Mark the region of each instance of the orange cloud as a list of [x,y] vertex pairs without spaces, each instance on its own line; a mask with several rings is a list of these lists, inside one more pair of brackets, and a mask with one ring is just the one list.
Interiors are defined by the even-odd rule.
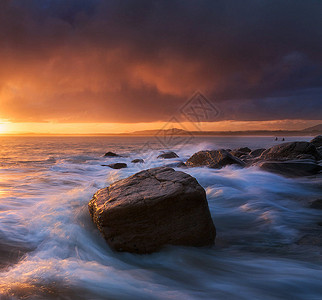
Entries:
[[[318,29],[322,26],[319,13],[320,3],[302,4],[292,8],[292,15],[301,15],[306,10],[306,17],[297,22],[291,16],[288,5],[280,3],[279,10],[273,10],[268,6],[246,0],[245,4],[234,7],[214,1],[205,1],[197,6],[192,1],[142,1],[133,5],[133,1],[100,1],[68,0],[44,1],[36,0],[28,2],[20,0],[12,1],[5,0],[0,2],[0,117],[15,122],[61,122],[126,123],[167,121],[171,116],[177,116],[180,108],[196,90],[202,90],[211,102],[215,100],[221,115],[212,121],[230,120],[253,121],[288,119],[308,119],[316,120],[321,118],[322,72],[322,43]],[[287,40],[281,39],[280,36],[288,36]],[[249,16],[249,10],[257,12]]]

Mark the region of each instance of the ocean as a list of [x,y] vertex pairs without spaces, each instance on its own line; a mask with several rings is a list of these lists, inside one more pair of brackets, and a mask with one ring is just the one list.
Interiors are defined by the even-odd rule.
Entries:
[[[316,245],[304,245],[297,242],[305,235],[322,232],[322,227],[316,224],[322,221],[322,211],[308,207],[311,201],[321,198],[322,179],[315,177],[289,178],[262,171],[255,167],[241,169],[231,166],[219,170],[204,168],[178,169],[193,175],[205,189],[212,217],[217,229],[216,245],[210,247],[196,248],[190,247],[168,246],[157,253],[146,255],[113,252],[105,242],[90,218],[87,205],[93,194],[99,189],[144,169],[184,161],[197,151],[208,149],[248,147],[252,149],[269,147],[281,142],[269,137],[192,137],[167,139],[163,137],[110,137],[106,136],[60,137],[8,137],[2,136],[0,142],[0,299],[240,299],[322,299],[322,270],[321,247]],[[169,148],[179,155],[178,159],[161,160],[156,158],[160,152]],[[113,162],[126,162],[129,168],[116,170],[101,165]],[[125,156],[121,158],[103,157],[108,150]],[[287,141],[301,140],[309,141],[312,137],[286,137]],[[131,164],[133,158],[144,158],[145,164]]]

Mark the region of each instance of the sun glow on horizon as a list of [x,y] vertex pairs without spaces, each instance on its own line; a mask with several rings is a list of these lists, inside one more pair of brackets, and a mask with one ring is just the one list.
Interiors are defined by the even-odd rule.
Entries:
[[45,122],[41,123],[25,122],[17,123],[4,120],[0,120],[0,134],[5,135],[10,135],[14,134],[19,135],[50,135],[54,134],[63,135],[77,135],[114,134],[131,133],[136,131],[170,129],[174,128],[192,131],[236,131],[259,130],[299,130],[319,124],[322,121],[312,120],[285,120],[263,121],[236,121],[232,120],[228,121],[206,122],[199,124],[198,129],[192,122],[172,123],[165,122],[137,123],[65,123]]
[[0,120],[0,134],[4,134],[7,133],[8,127],[8,123],[6,122],[1,122]]

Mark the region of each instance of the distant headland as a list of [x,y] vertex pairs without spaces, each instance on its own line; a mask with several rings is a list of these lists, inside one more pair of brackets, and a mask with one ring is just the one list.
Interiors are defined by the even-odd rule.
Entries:
[[195,130],[191,131],[177,128],[165,129],[146,130],[130,132],[120,133],[107,133],[67,134],[63,134],[35,133],[32,132],[15,134],[14,133],[8,134],[1,134],[4,136],[66,136],[151,136],[162,135],[183,136],[187,135],[196,136],[272,136],[280,138],[287,136],[316,136],[322,134],[322,124],[318,124],[318,125],[300,130],[251,130],[229,131],[211,131]]
[[185,130],[176,128],[169,129],[149,130],[137,131],[130,133],[117,134],[120,135],[150,136],[159,135],[185,135],[190,134],[196,136],[274,136],[278,137],[289,136],[304,136],[302,135],[314,136],[318,135],[322,133],[322,124],[318,124],[318,125],[300,130],[263,130],[231,131],[204,131],[200,130],[190,131]]

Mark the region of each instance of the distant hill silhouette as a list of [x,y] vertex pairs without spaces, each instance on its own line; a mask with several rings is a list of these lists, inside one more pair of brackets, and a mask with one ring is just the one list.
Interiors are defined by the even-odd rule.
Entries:
[[322,134],[322,124],[320,124],[315,126],[303,129],[304,130],[258,130],[236,131],[187,131],[182,129],[174,128],[165,130],[161,129],[157,130],[150,130],[136,131],[131,133],[123,134],[126,135],[146,135],[148,136],[157,135],[203,135],[210,136],[215,135],[213,136],[220,135],[255,135],[262,136],[260,135],[269,136],[286,136],[315,135]]
[[304,132],[322,132],[322,124],[319,124],[314,126],[301,130]]
[[189,131],[186,131],[182,129],[174,128],[170,128],[172,129],[162,130],[164,129],[152,130],[148,130],[136,131],[129,134],[138,135],[155,135],[159,134],[170,135],[179,135],[184,134],[182,135],[189,133]]

